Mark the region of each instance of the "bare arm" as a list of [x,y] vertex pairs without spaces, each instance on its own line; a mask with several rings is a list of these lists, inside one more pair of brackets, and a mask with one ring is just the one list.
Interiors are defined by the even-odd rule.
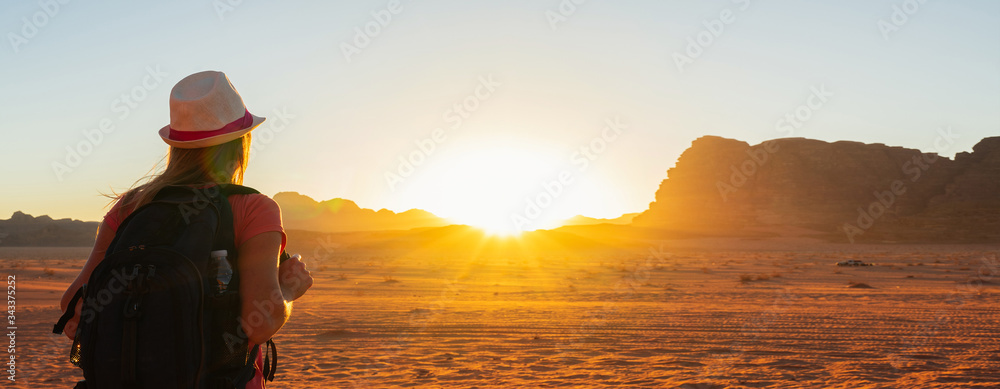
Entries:
[[[65,312],[71,299],[79,288],[87,281],[94,270],[103,259],[108,248],[116,233],[108,227],[102,222],[99,227],[95,244],[89,257],[84,266],[76,278],[69,286],[62,296],[60,303],[61,310]],[[83,303],[78,302],[76,306],[76,313],[72,319],[68,322],[63,334],[72,339],[74,338]]]
[[289,318],[292,306],[291,302],[302,295],[312,284],[312,279],[304,264],[296,258],[286,261],[278,267],[278,258],[281,242],[281,234],[277,232],[266,232],[255,236],[245,241],[239,248],[240,256],[238,263],[240,275],[240,293],[242,301],[242,308],[241,312],[243,329],[252,344],[263,344],[277,332]]

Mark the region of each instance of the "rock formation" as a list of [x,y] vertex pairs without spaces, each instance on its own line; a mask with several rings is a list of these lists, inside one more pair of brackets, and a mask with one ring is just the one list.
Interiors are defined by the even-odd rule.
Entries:
[[710,136],[697,139],[682,155],[661,184],[649,209],[634,219],[633,225],[714,234],[733,234],[754,230],[809,229],[839,241],[922,241],[929,238],[941,241],[989,241],[1000,237],[1000,137],[986,138],[976,145],[972,153],[960,153],[954,160],[913,149],[844,141],[831,143],[801,138],[777,139],[753,146],[741,141]]
[[44,215],[36,217],[17,211],[8,220],[0,220],[0,246],[61,246],[65,247],[78,246],[93,246],[99,222],[86,222],[78,220],[64,219],[53,220],[51,217]]
[[615,218],[593,218],[580,215],[574,216],[562,222],[562,226],[588,225],[607,224],[630,224],[634,218],[639,214],[637,213],[627,213]]
[[436,227],[450,225],[447,221],[423,210],[413,209],[399,213],[384,209],[377,211],[360,207],[352,201],[340,198],[319,202],[307,196],[294,192],[281,192],[272,197],[280,205],[284,228],[325,232],[371,231],[384,230],[402,230],[423,227]]

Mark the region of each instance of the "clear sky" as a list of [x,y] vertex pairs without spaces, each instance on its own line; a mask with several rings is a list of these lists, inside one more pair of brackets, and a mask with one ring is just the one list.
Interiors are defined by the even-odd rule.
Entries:
[[[0,135],[0,218],[15,211],[97,221],[106,211],[100,192],[125,189],[161,159],[167,149],[155,132],[169,122],[168,93],[175,82],[202,69],[226,71],[252,112],[269,119],[255,134],[256,149],[245,183],[267,194],[293,190],[317,199],[348,198],[367,208],[399,210],[422,208],[461,222],[510,223],[519,214],[538,227],[575,214],[606,218],[644,210],[680,153],[697,137],[710,134],[756,142],[786,136],[881,143],[933,151],[939,128],[950,128],[957,138],[940,152],[945,156],[968,150],[981,138],[1000,134],[1000,1],[925,1],[694,1],[504,0],[482,1],[187,1],[153,2],[44,0],[0,3]],[[779,120],[798,113],[797,128]],[[416,161],[411,171],[399,158]]]

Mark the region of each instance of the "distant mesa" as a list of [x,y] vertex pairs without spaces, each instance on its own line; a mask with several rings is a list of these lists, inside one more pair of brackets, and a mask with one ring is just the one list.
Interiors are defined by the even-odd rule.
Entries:
[[80,246],[91,246],[94,242],[99,223],[73,220],[67,218],[55,220],[46,215],[35,217],[16,210],[9,219],[4,220],[0,219],[0,246],[10,247],[23,246],[69,247]]
[[603,218],[594,218],[578,215],[563,221],[562,226],[568,226],[596,225],[599,224],[611,224],[626,225],[632,223],[633,219],[640,214],[638,213],[628,213],[616,218],[607,219]]
[[426,211],[414,209],[399,213],[384,209],[378,211],[359,207],[354,201],[339,198],[319,202],[307,196],[294,192],[281,192],[272,196],[281,209],[283,225],[285,229],[304,230],[326,232],[374,231],[385,230],[406,230],[415,228],[448,226],[450,222]]
[[923,242],[998,242],[1000,234],[1000,137],[985,138],[975,146],[972,153],[959,153],[954,160],[914,149],[844,141],[831,143],[803,138],[777,139],[752,146],[745,142],[713,136],[705,136],[695,140],[666,174],[649,209],[634,219],[633,225],[679,231],[725,234],[753,231],[810,231],[834,241]]

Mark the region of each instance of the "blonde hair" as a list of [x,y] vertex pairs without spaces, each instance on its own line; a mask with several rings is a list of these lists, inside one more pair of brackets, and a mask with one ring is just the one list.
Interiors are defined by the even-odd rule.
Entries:
[[249,157],[252,133],[248,132],[240,138],[218,145],[201,148],[187,149],[171,147],[165,157],[167,164],[162,172],[141,178],[134,183],[132,187],[123,193],[115,193],[106,196],[112,198],[111,204],[119,202],[119,218],[126,216],[126,210],[133,210],[150,202],[157,193],[165,187],[175,185],[184,185],[199,186],[215,184],[242,184]]

